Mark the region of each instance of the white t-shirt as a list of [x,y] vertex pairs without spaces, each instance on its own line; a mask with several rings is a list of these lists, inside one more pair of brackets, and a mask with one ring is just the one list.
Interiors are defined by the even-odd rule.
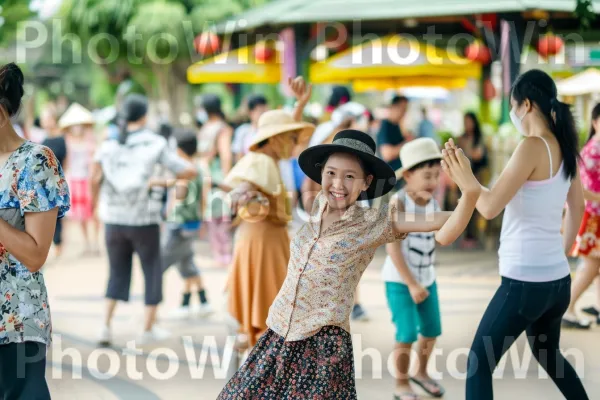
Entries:
[[[434,232],[426,232],[424,233],[409,233],[405,239],[394,243],[397,246],[401,246],[402,253],[405,261],[411,273],[416,281],[423,286],[427,287],[433,284],[436,276],[434,266],[436,245]],[[438,212],[440,208],[436,200],[433,197],[426,206],[419,206],[407,195],[403,189],[396,194],[392,198],[403,199],[406,212],[423,213]],[[385,260],[382,270],[382,277],[385,282],[389,282],[404,283],[404,282],[390,256],[388,255]]]

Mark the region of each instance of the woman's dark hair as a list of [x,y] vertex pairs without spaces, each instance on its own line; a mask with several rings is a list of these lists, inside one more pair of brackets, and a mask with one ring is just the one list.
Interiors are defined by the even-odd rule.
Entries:
[[118,117],[118,125],[120,129],[119,140],[119,144],[125,144],[128,136],[128,132],[127,127],[128,123],[139,121],[141,119],[147,114],[148,108],[148,101],[146,97],[140,94],[133,93],[127,95],[120,106],[120,109]]
[[351,101],[351,95],[349,91],[346,87],[342,86],[334,86],[330,97],[327,106],[334,109],[343,104]]
[[253,111],[256,107],[261,106],[265,106],[267,105],[267,101],[266,97],[260,94],[255,94],[257,95],[253,95],[249,98],[247,103],[248,111]]
[[464,117],[471,119],[471,120],[473,124],[473,145],[476,146],[480,144],[482,134],[481,133],[480,125],[477,117],[475,113],[471,112],[467,112]]
[[571,179],[576,176],[577,170],[577,161],[579,157],[578,144],[578,135],[575,127],[575,123],[569,105],[559,101],[557,98],[557,88],[552,78],[546,73],[540,70],[533,70],[528,71],[517,78],[513,85],[511,96],[520,106],[526,98],[537,106],[544,117],[550,129],[557,139],[559,144],[564,161],[564,169],[566,177]]
[[255,147],[260,148],[265,147],[269,142],[269,140],[267,139],[264,140],[260,142],[256,144],[258,145]]
[[184,152],[187,155],[191,157],[197,152],[197,137],[194,131],[188,129],[182,128],[178,128],[174,130],[173,136],[176,138],[178,148]]
[[163,122],[159,125],[158,134],[168,140],[172,135],[173,133],[173,126],[169,123],[167,122]]
[[222,106],[220,98],[216,95],[212,94],[207,94],[202,97],[202,106],[206,112],[209,116],[214,115],[218,116],[223,119],[225,119],[225,116],[222,110]]
[[23,83],[24,85],[24,77],[20,68],[14,63],[10,63],[0,67],[0,105],[6,109],[9,117],[15,116],[18,112],[20,108],[22,98],[24,94]]
[[589,135],[587,141],[591,140],[592,138],[595,134],[596,133],[594,127],[593,122],[600,117],[600,103],[596,104],[592,111],[590,128]]

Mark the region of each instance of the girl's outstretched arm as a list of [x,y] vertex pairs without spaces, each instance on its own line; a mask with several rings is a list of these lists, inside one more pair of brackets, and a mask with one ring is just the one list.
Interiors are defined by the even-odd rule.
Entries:
[[481,186],[473,174],[469,161],[460,149],[443,150],[442,167],[460,188],[463,194],[454,212],[434,212],[422,214],[404,213],[397,212],[392,216],[394,223],[394,228],[398,233],[425,232],[436,231],[435,238],[441,245],[448,245],[454,242],[466,228],[471,218],[481,191]]

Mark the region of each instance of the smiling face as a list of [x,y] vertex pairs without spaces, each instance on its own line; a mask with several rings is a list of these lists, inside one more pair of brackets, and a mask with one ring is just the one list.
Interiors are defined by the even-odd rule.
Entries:
[[322,189],[327,199],[330,210],[337,210],[342,211],[354,204],[362,192],[368,189],[373,178],[373,175],[367,175],[357,157],[351,154],[343,153],[335,153],[329,157],[323,168],[322,175]]
[[420,167],[404,172],[403,176],[406,182],[405,189],[407,193],[411,193],[419,199],[427,203],[432,197],[439,184],[441,168],[440,162],[431,162]]

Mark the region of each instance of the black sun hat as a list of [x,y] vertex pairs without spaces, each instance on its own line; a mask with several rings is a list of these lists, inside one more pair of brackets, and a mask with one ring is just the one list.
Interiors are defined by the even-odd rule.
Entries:
[[349,130],[343,130],[336,134],[331,144],[316,145],[305,150],[301,153],[298,160],[300,168],[309,178],[321,185],[322,164],[332,153],[348,153],[358,156],[364,163],[370,172],[374,177],[370,187],[365,191],[366,199],[372,199],[383,196],[392,190],[396,183],[396,177],[392,168],[384,161],[375,155],[376,147],[374,140],[367,134],[361,131],[348,129]]

